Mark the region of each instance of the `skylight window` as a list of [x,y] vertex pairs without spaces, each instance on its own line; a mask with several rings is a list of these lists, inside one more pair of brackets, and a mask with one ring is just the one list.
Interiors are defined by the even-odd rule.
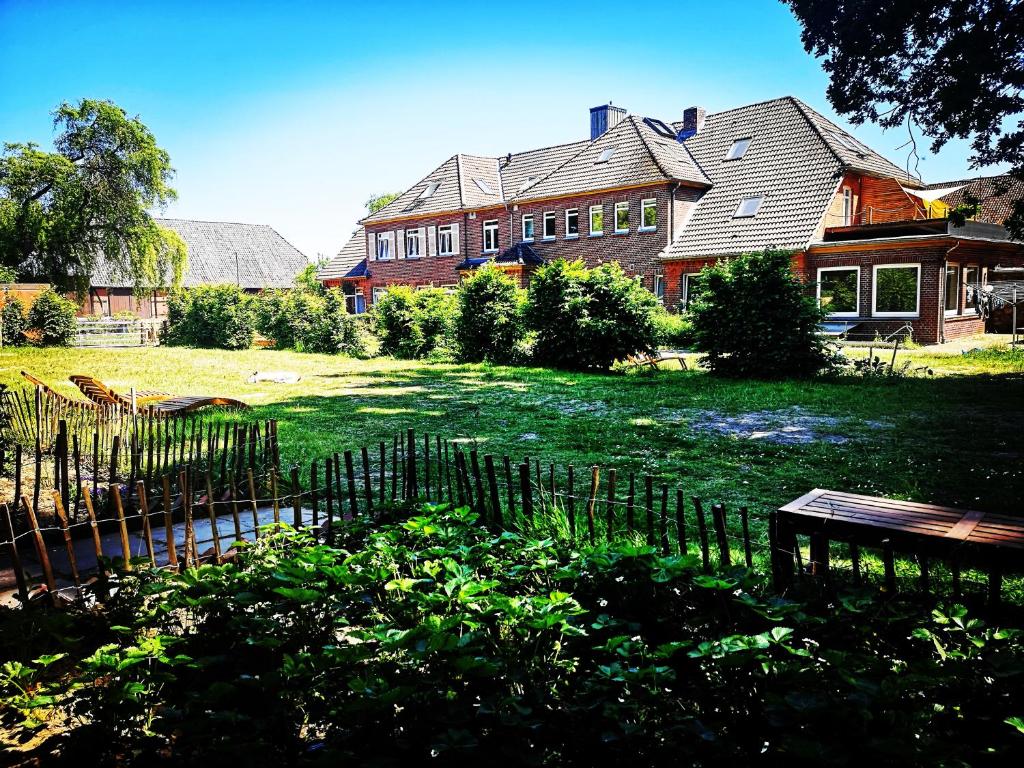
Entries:
[[644,118],[644,123],[647,125],[658,134],[667,138],[676,139],[676,133],[672,128],[662,121],[658,119],[657,118]]
[[480,190],[485,194],[489,195],[493,195],[494,193],[492,189],[486,180],[479,178],[474,178],[474,181]]
[[539,180],[540,176],[529,176],[522,184],[519,188],[518,192],[522,192]]
[[419,196],[419,199],[423,200],[432,197],[440,186],[441,182],[430,182],[427,186]]
[[616,147],[609,147],[611,148],[604,149],[599,155],[595,163],[605,163],[609,161],[615,153]]
[[758,212],[763,200],[763,195],[744,197],[741,201],[734,215],[735,218],[745,218],[754,217]]
[[833,138],[843,146],[848,149],[855,152],[860,153],[866,152],[867,148],[851,136],[841,131],[836,130],[832,132]]
[[727,161],[741,159],[745,154],[750,145],[752,139],[748,137],[734,140],[724,159]]

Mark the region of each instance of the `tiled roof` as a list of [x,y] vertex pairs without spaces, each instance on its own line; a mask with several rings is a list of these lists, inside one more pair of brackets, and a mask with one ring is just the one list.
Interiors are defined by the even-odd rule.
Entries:
[[[270,226],[237,223],[157,218],[156,223],[178,233],[185,242],[188,250],[187,265],[182,284],[184,288],[206,284],[231,283],[249,289],[292,287],[299,272],[309,265],[309,260]],[[91,285],[101,287],[133,287],[127,276],[118,274],[109,263],[101,262],[94,271]]]
[[[842,164],[827,146],[792,98],[781,99],[708,115],[700,132],[685,142],[696,162],[712,181],[714,185],[703,195],[681,233],[665,252],[669,257],[677,258],[736,253],[769,247],[800,248],[809,242],[835,192],[842,174]],[[760,208],[754,217],[736,218],[735,214],[743,198],[763,195]],[[750,137],[750,145],[741,159],[731,160],[724,159],[734,140]]]
[[927,189],[940,189],[950,187],[959,187],[955,191],[940,198],[944,202],[954,207],[965,203],[965,196],[969,194],[980,201],[980,209],[976,220],[998,224],[1002,224],[1012,211],[1014,200],[1024,199],[1024,180],[1008,175],[980,177],[955,181],[950,181],[928,185]]
[[920,179],[906,169],[896,165],[808,106],[795,97],[788,97],[804,116],[819,133],[829,148],[839,159],[848,168],[873,175],[896,178],[904,183],[916,186],[921,186]]
[[367,256],[366,251],[366,236],[364,227],[359,226],[339,252],[318,271],[317,278],[323,280],[340,279],[347,276],[352,276],[352,271],[358,271],[365,261]]
[[639,117],[629,116],[592,142],[548,176],[513,199],[522,200],[565,195],[638,184],[675,180],[707,185],[711,183],[695,162],[686,147],[673,139],[661,136]]
[[512,154],[510,158],[504,157],[498,160],[503,183],[504,192],[507,198],[513,198],[523,193],[530,187],[561,166],[591,143],[587,140],[580,141]]
[[[460,210],[464,207],[460,186],[459,155],[450,158],[386,206],[364,218],[361,223],[389,220],[409,216]],[[432,188],[433,192],[427,197],[422,196]]]

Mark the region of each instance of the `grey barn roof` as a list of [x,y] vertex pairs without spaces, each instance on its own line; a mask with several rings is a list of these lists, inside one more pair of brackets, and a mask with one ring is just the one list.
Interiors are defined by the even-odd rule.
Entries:
[[[222,283],[238,284],[245,289],[291,288],[298,273],[309,265],[309,260],[269,225],[158,218],[155,222],[179,234],[186,244],[188,252],[187,265],[182,283],[183,287]],[[132,287],[132,282],[126,276],[118,274],[105,263],[101,263],[94,272],[91,283],[95,287]]]

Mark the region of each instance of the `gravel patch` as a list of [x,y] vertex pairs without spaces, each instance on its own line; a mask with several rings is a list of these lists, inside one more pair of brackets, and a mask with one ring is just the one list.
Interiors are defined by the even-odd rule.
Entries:
[[889,429],[892,425],[881,421],[867,421],[814,414],[798,406],[783,409],[754,411],[731,416],[714,410],[696,410],[666,414],[666,416],[686,425],[695,432],[716,434],[746,440],[753,440],[785,445],[799,445],[817,442],[840,444],[856,439],[850,432],[854,425],[876,429]]

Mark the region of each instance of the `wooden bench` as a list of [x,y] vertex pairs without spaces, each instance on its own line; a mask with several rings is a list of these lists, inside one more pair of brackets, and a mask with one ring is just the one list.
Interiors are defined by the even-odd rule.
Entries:
[[773,570],[780,586],[787,586],[793,579],[793,555],[799,557],[796,536],[802,534],[811,537],[810,572],[819,576],[828,572],[829,539],[849,543],[856,574],[859,564],[857,547],[862,546],[880,547],[883,551],[886,585],[890,590],[896,588],[892,557],[895,552],[912,553],[920,557],[922,587],[928,588],[927,557],[948,561],[953,569],[954,589],[958,591],[960,566],[975,567],[989,572],[990,599],[997,602],[1003,572],[1024,570],[1024,517],[873,497],[822,489],[815,489],[778,510],[773,528]]
[[626,363],[631,367],[639,367],[648,366],[656,370],[661,362],[672,360],[677,360],[680,364],[682,370],[689,370],[685,358],[684,353],[671,350],[659,350],[652,354],[645,353],[626,357]]

